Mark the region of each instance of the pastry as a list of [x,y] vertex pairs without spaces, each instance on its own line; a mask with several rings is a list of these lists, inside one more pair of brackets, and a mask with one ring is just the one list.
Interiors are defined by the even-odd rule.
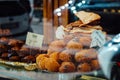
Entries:
[[27,55],[29,56],[26,56],[20,60],[27,63],[35,63],[36,62],[36,58],[34,56],[30,55]]
[[94,21],[102,19],[101,18],[101,16],[93,12],[80,11],[74,14],[85,24],[88,24]]
[[47,69],[45,67],[45,60],[50,57],[46,54],[39,54],[36,58],[36,63],[39,69],[43,70]]
[[90,63],[93,70],[97,70],[101,68],[100,67],[99,63],[97,59],[93,60],[92,59],[91,63]]
[[67,45],[66,48],[71,51],[78,51],[83,48],[82,44],[80,43],[79,42],[78,38],[73,38],[75,39],[70,40]]
[[77,67],[77,71],[80,72],[90,72],[91,70],[91,68],[90,64],[86,63],[81,63],[83,64],[79,64]]
[[65,50],[60,53],[59,54],[59,60],[64,61],[68,62],[66,61],[72,61],[72,55],[71,55],[69,50]]
[[11,61],[15,61],[20,62],[20,60],[19,56],[13,56],[9,57],[10,62]]
[[74,72],[76,69],[75,65],[71,62],[63,62],[60,67],[59,70],[59,72],[63,73]]
[[49,50],[51,50],[51,52],[55,52],[53,51],[57,52],[61,52],[63,49],[64,51],[65,43],[63,40],[56,40],[52,42],[51,43],[49,46]]
[[89,62],[89,61],[97,58],[97,53],[95,49],[85,49],[81,50],[75,54],[75,60],[78,62]]
[[58,72],[60,65],[55,59],[51,58],[47,58],[45,63],[45,67],[48,71],[53,72]]

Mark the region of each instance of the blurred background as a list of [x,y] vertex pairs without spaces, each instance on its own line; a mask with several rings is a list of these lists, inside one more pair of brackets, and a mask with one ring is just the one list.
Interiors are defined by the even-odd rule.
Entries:
[[[96,12],[97,13],[102,17],[100,22],[101,22],[100,24],[103,28],[108,34],[116,34],[120,32],[120,10],[120,0],[0,0],[0,6],[1,10],[0,17],[0,36],[8,36],[20,39],[24,39],[26,38],[26,34],[28,31],[33,32],[40,34],[43,34],[45,37],[45,42],[48,43],[52,41],[56,37],[54,36],[56,28],[61,25],[65,26],[71,22],[72,22],[78,19],[74,14],[76,12],[81,10],[88,11]],[[49,33],[49,37],[48,35]],[[23,36],[24,34],[24,38]],[[26,26],[28,27],[25,27]]]

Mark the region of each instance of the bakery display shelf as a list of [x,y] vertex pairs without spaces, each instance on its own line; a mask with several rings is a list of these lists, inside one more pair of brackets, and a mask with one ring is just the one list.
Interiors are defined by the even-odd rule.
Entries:
[[22,67],[18,66],[13,66],[4,64],[0,64],[0,76],[2,77],[6,76],[8,78],[15,80],[49,80],[47,79],[52,80],[80,80],[87,77],[88,80],[91,79],[96,79],[100,80],[101,79],[106,80],[104,77],[104,76],[101,70],[94,71],[90,72],[83,72],[85,73],[77,72],[67,73],[51,72],[39,70],[35,69],[37,70],[27,70]]

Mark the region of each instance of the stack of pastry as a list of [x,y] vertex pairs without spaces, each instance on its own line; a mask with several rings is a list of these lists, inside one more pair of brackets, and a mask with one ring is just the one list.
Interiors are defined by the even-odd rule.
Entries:
[[64,31],[68,33],[77,33],[75,32],[84,33],[89,33],[87,34],[91,33],[95,30],[102,30],[102,27],[99,25],[101,17],[97,14],[92,12],[78,11],[80,12],[75,13],[75,15],[80,19],[76,21],[69,24],[64,27]]
[[36,63],[36,58],[38,54],[47,53],[47,50],[43,50],[41,47],[41,49],[34,47],[32,47],[25,45],[24,41],[11,38],[10,40],[10,38],[2,37],[0,39],[0,61],[2,58],[2,60],[15,62],[19,62],[32,63]]
[[80,11],[75,14],[80,20],[73,22],[64,27],[64,30],[66,34],[63,39],[56,40],[50,43],[47,53],[48,54],[40,54],[36,59],[37,64],[39,69],[43,70],[47,70],[53,72],[60,72],[64,73],[69,72],[89,72],[91,71],[100,69],[100,67],[97,58],[97,50],[93,48],[90,48],[91,40],[91,33],[95,30],[101,30],[102,32],[102,28],[99,24],[98,26],[99,22],[99,21],[101,18],[98,14],[91,12]]
[[82,47],[85,46],[80,42],[78,41],[80,40],[75,40],[71,39],[71,40],[67,42],[64,40],[56,40],[52,42],[49,46],[49,48],[47,54],[39,54],[36,59],[36,61],[38,68],[42,70],[46,70],[52,72],[59,72],[63,73],[74,72],[89,72],[91,71],[100,69],[99,64],[97,58],[97,51],[95,49],[91,48],[86,48]]

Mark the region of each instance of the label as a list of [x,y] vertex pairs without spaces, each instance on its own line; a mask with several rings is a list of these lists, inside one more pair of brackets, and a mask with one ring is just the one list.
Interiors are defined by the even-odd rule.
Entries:
[[94,33],[91,34],[92,41],[90,47],[98,47],[96,46],[101,47],[105,44],[106,41],[106,38],[102,31],[100,30],[96,30],[92,32]]
[[34,47],[38,47],[41,48],[42,47],[43,39],[44,36],[42,35],[30,32],[28,32],[27,35],[26,41],[26,45]]
[[65,34],[63,28],[63,26],[61,25],[57,28],[56,33],[56,38],[59,39],[63,39]]

